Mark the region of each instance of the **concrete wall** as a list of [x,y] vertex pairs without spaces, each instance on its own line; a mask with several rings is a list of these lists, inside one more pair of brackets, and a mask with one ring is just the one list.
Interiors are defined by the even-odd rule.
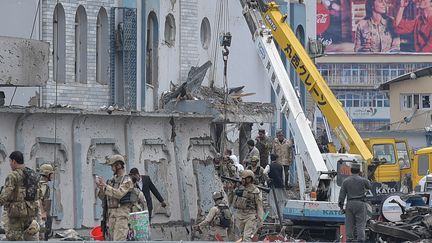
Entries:
[[[56,171],[54,185],[54,228],[73,228],[92,227],[100,223],[101,201],[96,199],[96,190],[94,182],[95,174],[107,178],[112,176],[111,168],[100,164],[107,155],[117,153],[126,154],[128,158],[127,170],[136,166],[141,173],[150,175],[169,207],[162,209],[155,198],[155,215],[153,219],[156,239],[186,239],[183,225],[198,217],[198,212],[208,211],[212,204],[211,196],[213,192],[222,188],[221,182],[217,179],[212,162],[214,151],[210,136],[210,117],[154,114],[145,114],[131,115],[127,113],[114,113],[110,116],[106,113],[90,114],[68,110],[47,110],[43,109],[17,110],[2,108],[0,112],[0,130],[3,131],[0,138],[0,181],[3,182],[10,170],[7,156],[14,150],[22,151],[27,165],[34,168],[45,162],[55,161]],[[184,231],[168,234],[177,226]],[[160,235],[156,233],[163,229],[165,233]]]
[[[98,0],[70,1],[60,0],[59,3],[63,6],[66,18],[66,49],[66,80],[62,80],[56,84],[53,80],[53,56],[51,55],[49,64],[50,76],[48,83],[43,89],[42,96],[42,105],[47,106],[56,102],[57,97],[57,104],[68,104],[74,107],[90,110],[96,110],[101,106],[109,104],[109,81],[104,84],[100,84],[96,82],[96,23],[98,13],[101,7],[104,7],[109,17],[110,8],[114,5],[114,0]],[[87,79],[82,82],[76,82],[75,73],[75,16],[78,5],[82,5],[85,9],[87,17]],[[54,9],[58,1],[52,1],[44,0],[42,3],[42,40],[50,43],[50,52],[53,53],[53,19]],[[109,62],[108,59],[103,61]]]
[[[391,129],[396,130],[422,130],[426,127],[432,125],[432,116],[431,118],[432,110],[430,109],[418,109],[414,114],[412,117],[413,111],[414,110],[408,110],[402,109],[402,94],[425,94],[432,95],[432,85],[431,87],[432,76],[425,76],[413,80],[411,79],[393,83],[390,84],[389,92],[390,98],[390,117]],[[412,116],[411,122],[408,123],[404,122],[404,117],[409,117]],[[419,101],[421,103],[421,96]]]
[[48,69],[49,45],[43,42],[27,39],[7,37],[0,37],[0,46],[2,47],[0,51],[0,86],[4,85],[8,86],[12,85],[21,86],[39,86],[45,84],[48,78]]

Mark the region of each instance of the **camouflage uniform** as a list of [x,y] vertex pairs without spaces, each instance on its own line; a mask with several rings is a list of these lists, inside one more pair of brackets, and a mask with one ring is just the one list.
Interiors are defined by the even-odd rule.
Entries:
[[[234,208],[237,210],[236,215],[236,222],[237,226],[241,233],[242,240],[250,242],[252,240],[252,236],[257,232],[258,228],[262,225],[262,221],[264,214],[262,198],[262,195],[259,189],[253,184],[250,184],[245,187],[243,185],[236,189],[233,201]],[[249,176],[253,177],[253,172],[249,170],[245,170],[241,177],[245,178]],[[251,175],[244,173],[246,172],[250,173]]]
[[6,236],[7,240],[20,241],[29,241],[33,240],[36,241],[40,238],[38,236],[39,226],[36,222],[38,211],[37,201],[38,197],[33,201],[26,201],[24,198],[26,194],[26,189],[24,186],[24,168],[17,168],[8,175],[5,181],[4,189],[0,195],[0,205],[7,207],[8,222]]
[[218,225],[220,214],[220,207],[229,207],[224,203],[220,203],[220,205],[213,206],[209,211],[206,217],[198,226],[201,227],[208,225],[212,226],[208,229],[208,234],[204,240],[213,241],[218,241],[217,236],[221,237],[223,240],[227,240],[228,238],[227,228]]
[[107,185],[104,190],[99,190],[98,195],[101,200],[107,200],[108,212],[108,240],[119,241],[127,241],[129,215],[132,211],[133,203],[128,203],[120,204],[120,199],[126,196],[127,193],[133,191],[134,185],[131,178],[128,175],[120,176],[115,175],[113,179],[108,181]]
[[40,184],[39,182],[40,190],[40,198],[38,202],[39,212],[39,222],[41,229],[40,235],[40,239],[43,239],[43,233],[44,235],[46,229],[45,224],[50,212],[51,203],[50,196],[50,189],[48,183],[48,181],[41,179]]

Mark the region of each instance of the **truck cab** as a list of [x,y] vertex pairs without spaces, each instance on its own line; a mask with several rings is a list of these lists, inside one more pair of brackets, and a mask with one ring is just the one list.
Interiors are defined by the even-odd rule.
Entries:
[[426,147],[428,148],[423,148],[416,151],[414,155],[413,162],[411,165],[410,174],[406,173],[405,176],[409,179],[410,177],[411,181],[411,185],[407,184],[414,190],[419,192],[418,185],[422,184],[421,180],[429,176],[431,172],[432,168],[432,147]]
[[409,151],[406,140],[402,140],[391,138],[369,138],[364,140],[366,145],[373,155],[372,160],[368,161],[368,167],[369,177],[374,182],[372,186],[373,187],[371,191],[374,197],[378,200],[381,195],[398,192],[401,187],[401,182],[406,175],[407,179],[411,173],[411,160]]

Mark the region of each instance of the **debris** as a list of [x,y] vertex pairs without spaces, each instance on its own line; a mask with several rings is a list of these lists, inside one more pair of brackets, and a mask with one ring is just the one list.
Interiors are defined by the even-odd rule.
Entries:
[[193,94],[197,91],[201,84],[204,79],[206,73],[212,64],[209,60],[206,63],[199,67],[191,67],[186,82],[182,83],[178,88],[174,86],[174,90],[168,92],[164,92],[161,98],[162,102],[162,107],[171,100],[176,99],[177,101],[181,99],[193,99]]
[[[416,241],[422,239],[432,239],[432,210],[423,200],[420,206],[415,206],[407,207],[408,201],[410,205],[418,204],[420,195],[401,195],[400,198],[393,199],[387,203],[393,203],[401,208],[401,213],[400,217],[401,221],[393,222],[381,222],[374,220],[369,220],[368,227],[371,233],[369,235],[369,240],[375,241],[380,240],[401,242],[399,241]],[[398,197],[393,194],[392,198]],[[401,200],[405,203],[400,203]]]
[[83,238],[79,236],[79,235],[76,231],[72,229],[69,229],[61,232],[57,232],[55,235],[55,238],[61,238],[61,240],[68,241],[82,241],[83,239]]

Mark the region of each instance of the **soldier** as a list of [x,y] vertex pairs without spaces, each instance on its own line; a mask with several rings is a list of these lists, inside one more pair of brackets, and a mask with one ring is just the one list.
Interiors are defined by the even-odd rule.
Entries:
[[137,195],[134,194],[134,185],[131,178],[125,173],[125,158],[121,155],[117,154],[106,158],[106,164],[111,166],[111,168],[114,174],[114,177],[106,183],[104,181],[101,177],[97,177],[96,184],[99,189],[98,195],[101,200],[107,200],[108,217],[107,221],[108,229],[108,240],[119,241],[127,241],[129,214],[131,211],[134,204],[137,200]]
[[281,129],[279,129],[276,134],[277,137],[274,139],[273,146],[273,151],[272,153],[277,155],[277,162],[283,166],[284,170],[284,184],[287,189],[289,188],[289,167],[291,163],[292,159],[291,151],[293,145],[291,141],[286,139]]
[[39,188],[37,175],[34,171],[27,167],[25,167],[23,155],[20,151],[13,151],[9,157],[12,171],[6,178],[4,188],[0,195],[0,205],[7,207],[7,226],[6,239],[16,241],[38,241],[39,226],[37,222],[38,208],[37,204]]
[[[366,219],[367,213],[366,206],[365,197],[367,190],[371,188],[371,185],[369,181],[359,175],[360,171],[360,164],[354,162],[351,166],[351,171],[352,175],[345,179],[342,184],[339,196],[338,204],[342,211],[345,211],[345,222],[347,238],[347,242],[354,242],[356,241],[361,242],[365,242],[365,235]],[[345,198],[347,199],[345,210],[343,209]]]
[[271,138],[266,135],[266,131],[263,129],[259,129],[258,131],[258,135],[255,140],[256,140],[256,147],[259,151],[260,155],[260,166],[264,168],[268,165],[269,154],[272,146],[272,142]]
[[54,168],[51,164],[45,163],[47,164],[42,164],[39,168],[39,174],[41,175],[39,184],[40,186],[40,198],[38,202],[39,210],[39,223],[41,227],[40,240],[47,240],[47,238],[48,234],[44,233],[52,226],[46,225],[47,220],[50,216],[51,201],[50,196],[50,188],[48,182],[52,180],[54,172]]
[[264,169],[259,165],[260,160],[259,157],[255,156],[254,155],[251,159],[251,163],[246,169],[254,172],[255,176],[254,184],[259,185],[263,185],[265,181]]
[[199,224],[194,226],[195,230],[200,230],[201,227],[208,225],[212,226],[211,227],[209,234],[206,240],[215,241],[222,241],[228,239],[228,235],[227,230],[231,226],[232,218],[230,210],[228,205],[223,199],[223,192],[214,192],[212,196],[215,204],[209,211],[205,219]]
[[223,160],[221,167],[221,175],[228,177],[234,178],[238,178],[239,173],[238,170],[238,169],[231,158],[227,156],[225,156],[224,155]]
[[244,170],[241,175],[242,179],[242,185],[235,190],[234,196],[232,204],[236,210],[236,220],[237,226],[241,234],[242,240],[250,242],[253,236],[262,225],[263,217],[264,213],[263,208],[262,196],[260,191],[254,184],[254,178],[255,174],[250,170]]

